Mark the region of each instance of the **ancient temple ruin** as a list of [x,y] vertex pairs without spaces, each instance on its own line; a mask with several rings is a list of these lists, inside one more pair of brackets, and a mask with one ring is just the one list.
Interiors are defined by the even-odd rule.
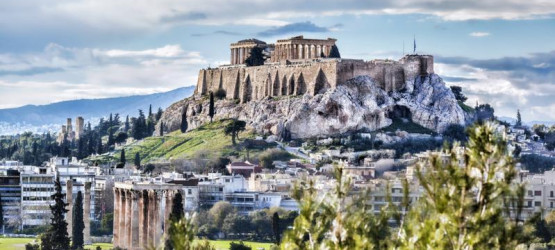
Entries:
[[[256,39],[247,39],[231,44],[231,59],[230,64],[222,65],[217,68],[200,69],[195,95],[203,95],[220,90],[224,90],[226,99],[238,99],[242,103],[274,96],[292,96],[308,94],[315,95],[337,86],[356,76],[367,75],[374,79],[381,88],[387,91],[398,91],[404,89],[407,81],[412,81],[418,76],[434,73],[433,56],[429,55],[407,55],[397,61],[393,60],[382,60],[378,59],[367,61],[355,59],[329,58],[331,49],[337,39],[307,39],[302,36],[287,39],[279,40],[274,44],[269,44]],[[249,67],[243,63],[249,55],[252,47],[258,47],[264,50],[267,56],[264,65]]]
[[159,247],[164,234],[168,229],[167,221],[168,221],[172,205],[173,197],[183,186],[173,184],[157,183],[116,182],[114,189],[114,218],[113,241],[114,247],[132,250],[135,249],[145,249],[151,246]]

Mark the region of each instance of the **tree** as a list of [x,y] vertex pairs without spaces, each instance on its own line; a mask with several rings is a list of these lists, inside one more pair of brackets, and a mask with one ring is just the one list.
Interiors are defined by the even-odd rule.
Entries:
[[467,99],[467,98],[462,92],[462,87],[458,86],[452,86],[450,87],[452,92],[455,96],[456,100],[461,102],[464,103]]
[[182,133],[185,133],[188,127],[187,117],[186,110],[184,110],[181,117],[181,124],[180,129]]
[[517,127],[521,127],[522,125],[522,121],[521,116],[519,108],[517,111],[516,120],[515,126]]
[[140,157],[139,152],[136,152],[135,154],[134,161],[134,165],[138,168],[140,168],[141,164],[141,160]]
[[162,120],[160,123],[159,134],[159,136],[164,136],[164,124]]
[[125,150],[123,147],[120,154],[120,164],[121,162],[124,166],[126,163]]
[[77,194],[73,208],[72,223],[72,249],[83,249],[84,242],[84,238],[83,231],[85,226],[83,218],[84,217],[83,210],[83,196],[80,190]]
[[126,132],[128,132],[130,128],[129,115],[127,115],[126,118],[124,126],[124,132],[128,133]]
[[224,201],[220,201],[213,205],[213,206],[209,211],[210,216],[214,219],[214,222],[217,228],[221,229],[223,225],[223,223],[226,217],[230,214],[234,212],[234,208],[233,207],[229,202]]
[[115,137],[114,142],[119,144],[124,143],[127,139],[128,138],[128,134],[125,132],[118,132]]
[[[469,129],[469,139],[464,152],[457,151],[456,146],[452,149],[430,154],[427,158],[417,163],[416,174],[423,191],[418,205],[408,213],[399,234],[404,236],[399,239],[400,248],[420,249],[433,248],[466,249],[470,248],[479,249],[514,249],[522,240],[522,220],[519,215],[523,205],[525,188],[523,184],[518,184],[513,182],[517,175],[517,171],[514,160],[507,150],[507,143],[503,137],[497,133],[497,127],[490,122],[480,126],[474,126]],[[442,161],[444,155],[448,155],[450,159],[446,162]],[[509,212],[512,207],[513,213]]]
[[[170,226],[167,232],[171,235],[177,233],[176,223],[183,219],[184,215],[183,199],[181,193],[177,192],[174,196],[172,200],[172,206],[169,219]],[[166,250],[170,250],[175,248],[180,249],[175,246],[174,246],[173,242],[169,236],[166,240],[165,247]]]
[[274,237],[276,244],[279,244],[281,240],[280,222],[279,214],[276,212],[275,211],[272,217],[272,226]]
[[50,205],[51,212],[52,214],[50,226],[46,232],[41,236],[41,250],[51,250],[70,249],[70,238],[68,237],[67,226],[68,225],[65,219],[65,214],[69,211],[65,208],[67,205],[64,201],[65,194],[62,193],[62,189],[58,175],[55,182],[55,193],[51,197],[54,201],[54,205]]
[[341,58],[338,48],[335,44],[331,47],[330,52],[328,58]]
[[450,124],[444,131],[443,133],[443,137],[451,142],[458,141],[463,143],[467,141],[467,136],[465,131],[465,127],[461,125],[457,124]]
[[495,118],[494,113],[494,109],[488,104],[483,104],[475,106],[476,118],[480,123],[486,121],[491,121]]
[[213,117],[215,113],[214,108],[214,95],[212,91],[210,91],[209,98],[209,113],[210,121],[212,124]]
[[257,47],[253,47],[250,52],[249,58],[245,59],[245,63],[248,67],[253,66],[257,66],[264,65],[264,57],[262,48]]
[[161,107],[159,107],[155,116],[155,120],[158,121],[160,120],[163,114],[163,111]]
[[236,238],[242,235],[249,233],[251,229],[251,224],[249,219],[245,215],[241,215],[237,213],[234,211],[234,212],[227,215],[224,220],[222,226],[222,232],[223,232],[227,235],[234,234]]
[[234,145],[236,145],[236,138],[238,138],[238,133],[245,130],[246,124],[246,122],[244,121],[239,120],[235,119],[232,119],[232,122],[227,125],[224,129],[225,134],[231,136],[233,146]]

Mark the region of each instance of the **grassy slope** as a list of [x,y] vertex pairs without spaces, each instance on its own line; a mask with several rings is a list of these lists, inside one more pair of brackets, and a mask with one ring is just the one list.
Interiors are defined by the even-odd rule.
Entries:
[[[150,161],[159,159],[182,158],[189,158],[194,155],[197,151],[201,150],[207,152],[211,157],[226,156],[236,152],[232,145],[230,136],[225,135],[223,128],[231,121],[216,121],[212,123],[204,125],[196,129],[183,133],[176,131],[164,136],[148,137],[143,140],[125,147],[126,153],[126,158],[128,162],[132,163],[136,152],[138,152],[143,163]],[[254,137],[254,133],[244,132],[239,135],[241,139]],[[114,155],[119,156],[119,152]]]

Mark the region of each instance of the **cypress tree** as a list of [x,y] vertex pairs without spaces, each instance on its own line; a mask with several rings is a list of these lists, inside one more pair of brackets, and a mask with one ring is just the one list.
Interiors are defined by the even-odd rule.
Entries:
[[140,168],[141,162],[140,156],[138,152],[136,152],[134,160],[134,163],[137,168]]
[[331,58],[341,58],[338,48],[335,44],[331,47],[330,52],[328,57]]
[[120,157],[120,162],[124,164],[124,166],[126,162],[125,153],[125,149],[122,148],[122,149]]
[[522,121],[520,111],[521,110],[517,110],[517,118],[515,126],[519,127],[522,126]]
[[214,96],[212,91],[210,91],[209,100],[209,110],[210,122],[212,122],[215,111],[214,113]]
[[78,191],[76,199],[73,207],[72,224],[72,249],[83,249],[84,241],[84,237],[83,233],[84,227],[84,223],[83,216],[84,218],[83,209],[83,197],[81,191]]
[[276,211],[273,215],[272,220],[272,227],[276,244],[280,245],[279,244],[281,240],[280,233],[280,220],[279,215]]
[[128,133],[127,132],[129,131],[130,127],[129,118],[129,114],[128,116],[127,114],[125,123],[124,128],[124,132]]
[[55,182],[55,193],[51,197],[54,201],[54,205],[50,205],[51,212],[52,214],[50,226],[46,232],[46,233],[41,236],[41,250],[47,250],[70,249],[70,240],[68,235],[67,228],[68,224],[65,220],[65,215],[68,211],[65,207],[68,205],[64,201],[65,194],[62,193],[62,189],[58,175]]
[[[183,205],[183,200],[182,196],[180,192],[177,192],[174,196],[172,200],[172,206],[169,219],[169,227],[168,231],[169,235],[175,235],[177,232],[178,234],[175,224],[180,221],[183,217],[184,216]],[[173,243],[170,237],[169,236],[166,240],[165,245],[165,250],[170,250],[174,249]]]

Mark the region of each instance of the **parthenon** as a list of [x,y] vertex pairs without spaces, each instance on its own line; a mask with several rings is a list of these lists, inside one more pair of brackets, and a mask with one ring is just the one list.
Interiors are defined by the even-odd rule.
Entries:
[[139,249],[144,249],[151,246],[158,247],[161,243],[164,234],[168,228],[166,224],[169,218],[171,208],[174,195],[179,192],[182,186],[173,184],[155,183],[117,182],[114,188],[114,218],[113,241],[114,247],[118,247],[130,250]]
[[328,57],[332,46],[335,45],[336,39],[330,38],[324,40],[320,39],[306,39],[302,36],[297,36],[288,39],[284,39],[278,40],[272,53],[271,60],[273,62],[278,62],[282,60],[303,59],[307,59]]

